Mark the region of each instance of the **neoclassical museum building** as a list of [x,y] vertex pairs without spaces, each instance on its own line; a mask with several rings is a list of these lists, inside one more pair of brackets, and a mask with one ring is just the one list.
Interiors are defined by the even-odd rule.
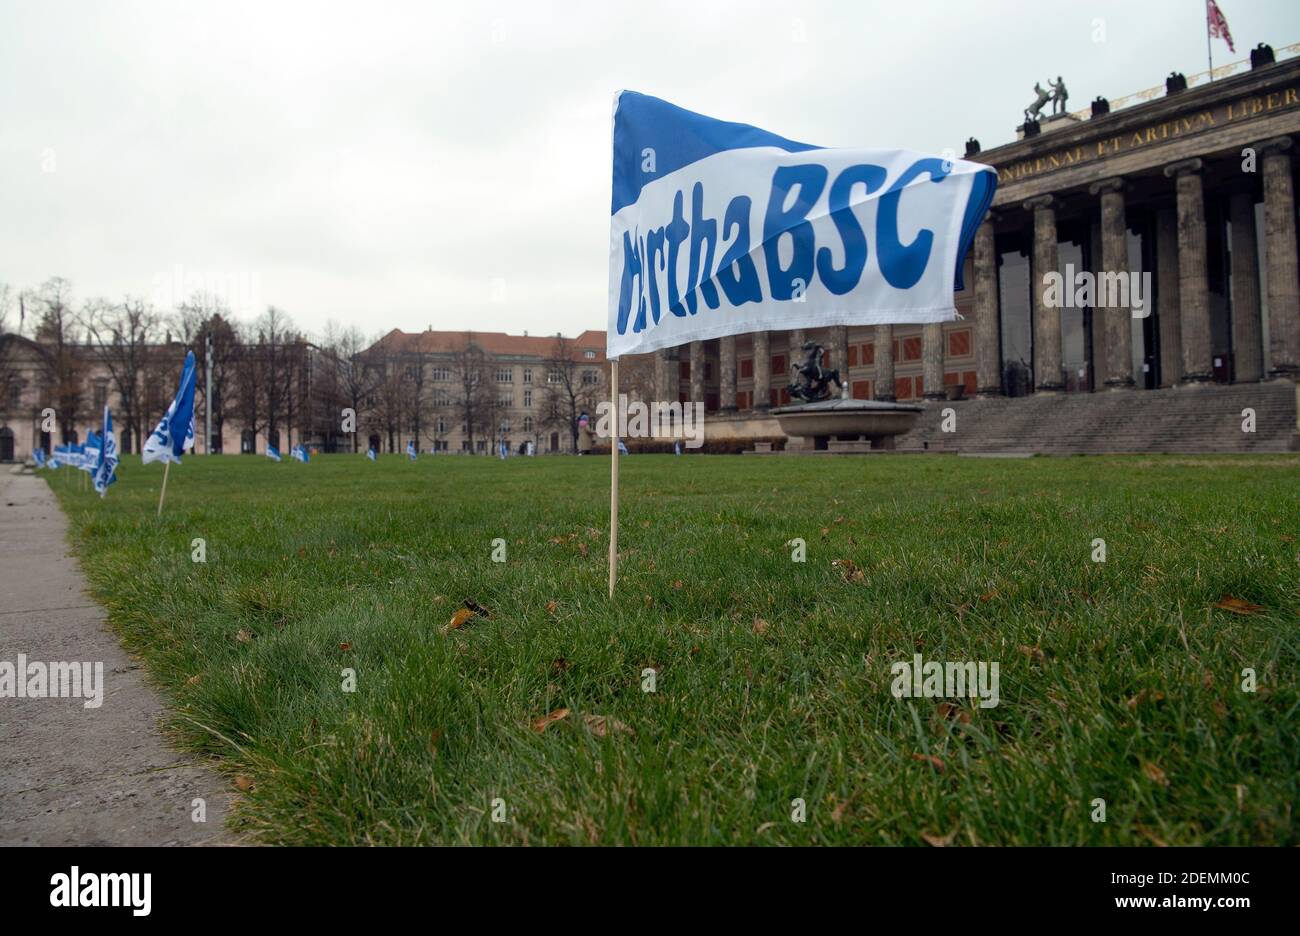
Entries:
[[[1300,286],[1297,279],[1296,140],[1300,138],[1300,63],[1300,45],[1278,51],[1262,46],[1246,61],[1190,78],[1172,73],[1162,86],[1111,103],[1099,97],[1085,110],[1025,121],[1013,141],[987,150],[971,139],[964,157],[996,167],[1000,182],[990,214],[979,229],[955,303],[961,319],[944,325],[855,327],[749,334],[657,353],[658,388],[673,397],[706,401],[706,410],[752,418],[788,400],[789,368],[808,337],[825,345],[829,365],[846,371],[853,398],[906,401],[988,397],[1130,393],[1200,385],[1247,384],[1300,377]],[[1050,271],[1058,271],[1067,285],[1089,271],[1099,284],[1129,273],[1148,274],[1149,289],[1136,313],[1131,295],[1097,288],[1092,302],[1056,301],[1042,285]]]

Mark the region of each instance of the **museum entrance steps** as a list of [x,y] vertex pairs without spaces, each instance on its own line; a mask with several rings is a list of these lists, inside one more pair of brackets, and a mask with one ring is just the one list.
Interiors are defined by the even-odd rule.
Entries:
[[[897,438],[896,450],[978,454],[1234,453],[1288,452],[1300,450],[1300,436],[1297,432],[1297,385],[1287,380],[1254,384],[1206,385],[1147,391],[1143,390],[1065,394],[1035,394],[1024,397],[925,402],[925,410],[913,429]],[[1254,432],[1243,431],[1246,409],[1254,410]],[[945,410],[952,408],[951,432],[944,432]]]

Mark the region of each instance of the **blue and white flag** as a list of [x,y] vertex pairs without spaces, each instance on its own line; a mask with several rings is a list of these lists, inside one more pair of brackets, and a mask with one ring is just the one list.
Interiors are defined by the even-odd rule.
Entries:
[[181,456],[184,451],[192,449],[194,442],[194,422],[193,413],[196,373],[195,356],[190,350],[186,356],[178,390],[165,415],[143,446],[142,461],[146,464],[157,461],[181,463]]
[[304,464],[309,463],[309,453],[303,445],[297,444],[291,450],[291,457]]
[[409,440],[406,449],[406,454],[411,461],[415,461],[417,458],[417,448],[414,440]]
[[367,450],[366,456],[373,462],[377,460],[377,453],[375,448],[372,447]]
[[115,471],[119,460],[110,409],[105,404],[99,455],[93,473],[93,486],[101,497],[105,496],[108,486],[117,481]]
[[38,469],[46,467],[46,454],[44,449],[39,447],[33,450],[33,459]]
[[792,141],[752,126],[712,119],[645,95],[623,90],[617,98],[614,115],[607,356],[611,359],[701,340],[756,331],[855,325],[944,322],[955,319],[954,284],[960,289],[963,260],[994,196],[996,172],[988,165],[897,149],[830,149]]
[[82,447],[82,459],[79,466],[82,470],[92,474],[96,471],[99,463],[102,446],[101,438],[92,430],[88,430],[86,441]]
[[265,455],[273,460],[277,462],[281,462],[281,456],[277,447],[267,444],[265,451]]

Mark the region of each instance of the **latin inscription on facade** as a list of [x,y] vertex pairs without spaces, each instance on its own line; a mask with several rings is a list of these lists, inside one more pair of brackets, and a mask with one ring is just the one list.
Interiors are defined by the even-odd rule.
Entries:
[[1188,136],[1225,126],[1235,122],[1295,107],[1300,104],[1300,92],[1293,86],[1281,90],[1255,95],[1163,121],[1137,130],[1095,140],[999,168],[999,183],[1004,185],[1031,178],[1059,169],[1099,160],[1184,136]]

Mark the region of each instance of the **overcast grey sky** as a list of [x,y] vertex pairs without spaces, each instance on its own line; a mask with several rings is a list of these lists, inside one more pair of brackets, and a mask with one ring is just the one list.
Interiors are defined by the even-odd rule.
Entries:
[[[749,122],[789,137],[822,145],[961,150],[970,134],[989,147],[1011,140],[1036,81],[1064,75],[1073,109],[1159,84],[1170,70],[1197,72],[1207,67],[1203,0],[973,0],[866,2],[617,2],[384,3],[0,0],[0,282],[31,289],[53,274],[71,279],[77,298],[130,294],[168,305],[184,277],[234,274],[235,301],[284,308],[300,326],[318,333],[330,319],[375,333],[394,327],[575,333],[605,326],[610,187],[610,114],[616,89],[636,89],[716,117]],[[1261,40],[1278,47],[1300,40],[1300,4],[1292,0],[1221,0],[1238,54],[1215,40],[1215,65],[1243,58]]]

